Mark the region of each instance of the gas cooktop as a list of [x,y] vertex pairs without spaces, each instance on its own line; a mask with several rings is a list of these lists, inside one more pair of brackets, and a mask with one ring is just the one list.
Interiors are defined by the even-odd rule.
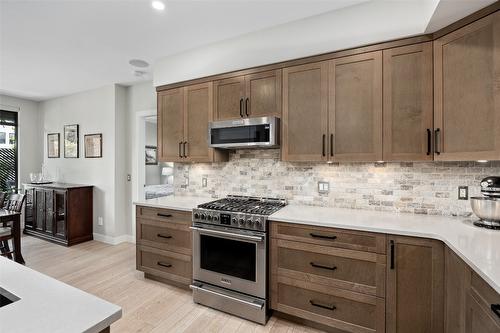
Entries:
[[286,205],[286,201],[284,199],[251,197],[243,196],[236,196],[232,195],[222,199],[199,205],[198,208],[240,213],[266,215],[270,215]]

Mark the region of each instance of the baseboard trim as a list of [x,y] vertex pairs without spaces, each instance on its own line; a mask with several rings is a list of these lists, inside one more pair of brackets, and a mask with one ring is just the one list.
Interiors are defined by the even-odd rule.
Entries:
[[110,236],[97,233],[93,233],[94,240],[105,243],[113,245],[116,245],[124,242],[135,243],[135,240],[132,235],[123,235],[115,237]]

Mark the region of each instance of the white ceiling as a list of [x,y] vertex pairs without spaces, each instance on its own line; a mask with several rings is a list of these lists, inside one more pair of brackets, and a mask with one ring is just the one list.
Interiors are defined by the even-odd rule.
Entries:
[[[115,83],[129,83],[139,80],[151,79],[152,68],[146,77],[136,78],[128,61],[134,58],[143,59],[153,64],[165,56],[173,55],[246,34],[317,15],[335,11],[340,12],[348,7],[362,11],[379,4],[425,1],[435,10],[432,16],[423,18],[427,24],[418,27],[414,34],[434,31],[458,18],[463,17],[495,1],[491,0],[299,0],[292,1],[282,0],[206,0],[194,1],[188,0],[166,1],[167,7],[163,13],[152,9],[150,0],[70,0],[48,1],[0,0],[0,93],[37,100],[42,100]],[[340,32],[345,40],[349,38],[349,30]],[[325,34],[324,30],[315,34]]]

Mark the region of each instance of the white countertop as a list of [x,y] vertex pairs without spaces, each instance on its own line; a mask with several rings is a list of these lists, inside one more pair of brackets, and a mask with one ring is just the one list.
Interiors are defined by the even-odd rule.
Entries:
[[[293,223],[314,225],[364,231],[437,239],[442,241],[459,256],[478,274],[500,294],[500,231],[484,229],[472,225],[472,219],[395,213],[312,206],[288,205],[269,217],[269,220]],[[190,211],[199,204],[215,200],[210,198],[182,196],[171,196],[160,198],[135,202],[135,204],[159,208],[166,208]]]
[[270,220],[275,221],[348,229],[409,236],[430,238],[441,240],[468,264],[478,274],[500,294],[500,231],[484,229],[472,225],[472,219],[437,216],[418,215],[334,208],[288,205],[269,217]]
[[19,333],[34,332],[43,333],[100,332],[122,317],[122,311],[120,307],[26,267],[0,256],[0,287],[20,298],[20,300],[0,308],[0,333]]
[[200,204],[212,201],[217,199],[205,197],[181,196],[170,195],[170,196],[156,198],[152,199],[148,199],[140,200],[133,202],[133,204],[143,206],[157,208],[164,208],[178,210],[187,211],[191,211],[195,208]]

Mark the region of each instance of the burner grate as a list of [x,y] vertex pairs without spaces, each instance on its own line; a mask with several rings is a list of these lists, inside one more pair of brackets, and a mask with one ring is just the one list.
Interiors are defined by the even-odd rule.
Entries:
[[233,212],[238,212],[251,214],[270,215],[286,205],[286,201],[282,199],[249,197],[241,196],[231,196],[197,206],[200,208]]

